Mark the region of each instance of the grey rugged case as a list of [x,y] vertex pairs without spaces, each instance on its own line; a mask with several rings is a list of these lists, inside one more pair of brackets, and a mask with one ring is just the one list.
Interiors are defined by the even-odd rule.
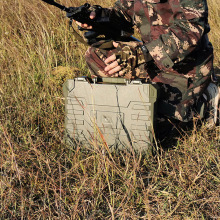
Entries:
[[152,148],[154,121],[155,106],[157,98],[157,86],[151,84],[143,83],[139,80],[130,81],[120,78],[103,78],[98,82],[89,82],[87,77],[80,77],[68,80],[64,84],[63,89],[65,100],[65,110],[66,116],[65,120],[66,140],[69,144],[75,144],[79,142],[87,146],[92,147],[98,143],[100,145],[105,145],[107,144],[110,149],[124,148],[131,149],[131,147],[136,151],[146,151]]

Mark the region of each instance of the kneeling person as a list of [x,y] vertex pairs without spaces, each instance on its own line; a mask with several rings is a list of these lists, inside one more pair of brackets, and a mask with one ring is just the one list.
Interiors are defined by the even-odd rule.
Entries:
[[[214,82],[213,61],[213,48],[208,39],[207,34],[210,30],[208,22],[208,10],[206,0],[189,0],[179,1],[175,3],[170,0],[118,0],[115,4],[113,8],[102,8],[102,15],[109,16],[113,15],[117,17],[119,24],[121,18],[125,19],[129,25],[136,26],[141,35],[142,42],[112,42],[111,47],[105,47],[105,42],[100,42],[91,46],[86,53],[86,60],[92,74],[103,77],[122,77],[130,79],[142,78],[148,81],[157,83],[160,87],[160,93],[158,117],[159,122],[177,121],[186,122],[190,121],[199,114],[204,117],[206,111],[209,116],[206,115],[210,127],[216,123],[217,117],[217,107],[219,99],[218,89]],[[78,24],[82,27],[92,29],[87,24]],[[96,16],[95,12],[91,12],[91,20]]]

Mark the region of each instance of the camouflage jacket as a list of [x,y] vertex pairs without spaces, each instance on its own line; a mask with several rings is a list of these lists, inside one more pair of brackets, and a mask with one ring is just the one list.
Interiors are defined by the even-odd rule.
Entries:
[[123,13],[125,17],[136,25],[140,32],[142,39],[158,67],[161,69],[170,71],[174,64],[179,62],[186,58],[191,52],[208,43],[203,37],[208,33],[210,29],[208,23],[208,9],[206,0],[118,0],[115,4],[114,9]]
[[[152,81],[165,83],[177,88],[181,91],[182,95],[180,102],[175,107],[174,111],[175,117],[181,120],[188,120],[191,106],[195,104],[201,94],[207,86],[211,79],[211,74],[213,70],[213,49],[208,39],[207,34],[210,30],[208,22],[208,8],[206,0],[118,0],[115,4],[113,10],[121,13],[129,21],[139,29],[142,40],[154,60],[154,65],[159,71],[152,71]],[[146,69],[150,72],[152,68]]]

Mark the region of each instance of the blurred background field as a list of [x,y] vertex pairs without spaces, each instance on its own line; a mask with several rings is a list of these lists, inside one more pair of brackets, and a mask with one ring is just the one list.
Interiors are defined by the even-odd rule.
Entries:
[[[219,161],[220,145],[219,140],[220,128],[216,127],[211,131],[207,131],[203,126],[196,128],[196,122],[192,131],[181,136],[175,147],[165,151],[161,149],[155,157],[139,156],[124,151],[120,154],[104,155],[98,151],[89,151],[79,146],[73,149],[63,144],[64,122],[64,104],[62,92],[62,85],[65,80],[80,75],[88,75],[88,70],[84,60],[85,46],[75,40],[66,23],[65,14],[57,9],[38,1],[26,0],[0,0],[0,7],[0,172],[0,219],[167,219],[218,219],[220,215],[220,165]],[[215,50],[215,71],[220,74],[220,5],[218,0],[208,0],[211,30],[209,36]],[[67,6],[78,6],[83,4],[87,1],[78,1],[62,0],[58,1]],[[113,1],[92,0],[88,3],[111,6]]]

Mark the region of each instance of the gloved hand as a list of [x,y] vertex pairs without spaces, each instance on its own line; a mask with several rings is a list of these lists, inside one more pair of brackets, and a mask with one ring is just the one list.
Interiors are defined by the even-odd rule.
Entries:
[[127,73],[132,71],[137,65],[138,58],[137,56],[137,52],[135,48],[124,44],[124,45],[120,43],[116,49],[116,54],[115,52],[116,60],[121,68],[121,70],[119,74],[121,76],[125,75]]
[[[106,59],[106,64],[113,62],[113,63],[106,67],[104,71],[109,71],[109,75],[111,75],[116,74],[113,76],[123,76],[128,73],[132,73],[133,70],[138,66],[151,60],[152,60],[152,58],[148,52],[148,54],[144,56],[142,49],[140,47],[140,42],[129,42],[123,43],[121,42],[117,43],[113,42],[116,47],[114,50],[114,54],[113,56]],[[113,71],[113,68],[115,68],[115,71]],[[116,73],[116,69],[117,71],[119,73]]]

